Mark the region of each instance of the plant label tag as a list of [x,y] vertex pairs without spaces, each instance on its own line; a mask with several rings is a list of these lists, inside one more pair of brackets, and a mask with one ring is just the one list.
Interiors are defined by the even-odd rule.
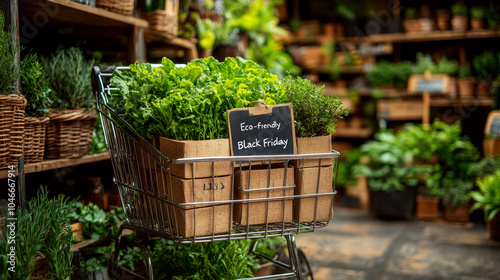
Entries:
[[414,75],[410,76],[408,83],[408,92],[413,93],[427,93],[432,94],[447,93],[449,88],[449,76],[445,75],[433,75],[425,74],[423,75]]
[[295,134],[293,116],[293,109],[291,104],[282,104],[269,106],[258,104],[256,107],[232,109],[227,111],[227,115],[229,127],[229,134],[231,149],[231,154],[235,156],[260,155],[281,155],[294,154],[296,149],[295,146]]
[[496,137],[500,136],[500,111],[491,111],[488,116],[486,124],[484,134],[485,132],[485,135]]

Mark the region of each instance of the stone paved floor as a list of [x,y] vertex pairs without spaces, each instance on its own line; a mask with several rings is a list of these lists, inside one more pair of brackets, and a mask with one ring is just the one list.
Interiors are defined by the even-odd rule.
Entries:
[[486,226],[479,223],[459,224],[446,222],[441,220],[433,221],[408,220],[390,221],[378,219],[372,216],[368,210],[335,206],[335,215],[327,227],[319,229],[314,232],[296,236],[296,242],[298,247],[302,248],[311,264],[315,280],[329,280],[374,279],[387,280],[440,279],[481,280],[500,279],[500,243],[489,239]]

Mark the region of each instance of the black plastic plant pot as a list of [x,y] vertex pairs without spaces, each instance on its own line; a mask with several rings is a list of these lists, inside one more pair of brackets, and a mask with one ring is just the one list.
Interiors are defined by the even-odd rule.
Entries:
[[402,191],[396,190],[388,191],[371,191],[370,194],[371,209],[374,215],[380,218],[387,219],[411,219],[415,205],[416,195],[416,188],[408,188]]

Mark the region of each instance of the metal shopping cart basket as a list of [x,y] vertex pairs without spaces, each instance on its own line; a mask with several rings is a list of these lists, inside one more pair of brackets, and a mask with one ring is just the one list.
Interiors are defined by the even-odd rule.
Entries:
[[[289,272],[269,276],[255,277],[251,279],[280,279],[294,277],[305,280],[305,274],[312,274],[309,269],[305,273],[301,266],[306,260],[296,246],[294,235],[311,232],[326,226],[333,215],[333,197],[335,193],[335,183],[340,153],[335,152],[316,154],[199,157],[189,158],[168,158],[154,145],[142,137],[108,103],[108,98],[115,89],[108,84],[113,71],[128,71],[128,67],[115,67],[104,70],[94,67],[92,78],[97,104],[114,172],[114,179],[119,191],[126,219],[120,229],[115,245],[115,251],[110,267],[116,277],[120,278],[118,270],[126,270],[116,265],[118,253],[125,239],[121,237],[124,229],[130,229],[138,233],[132,243],[142,248],[149,279],[154,279],[150,256],[144,242],[160,238],[182,243],[194,243],[282,236],[286,238],[290,263],[273,260],[277,265],[286,268]],[[186,179],[175,176],[172,171],[181,166],[193,174]],[[195,178],[193,170],[203,168],[209,169],[209,175],[202,178]],[[221,166],[229,166],[230,173],[220,175]],[[313,161],[313,166],[305,167],[304,163]]]

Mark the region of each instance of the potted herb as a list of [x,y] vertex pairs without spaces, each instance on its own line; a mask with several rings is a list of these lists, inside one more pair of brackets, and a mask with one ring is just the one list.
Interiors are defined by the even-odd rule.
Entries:
[[48,77],[50,87],[54,92],[56,99],[52,105],[52,110],[48,115],[50,119],[47,130],[45,153],[45,158],[69,158],[80,157],[88,153],[96,118],[96,114],[94,110],[94,97],[92,92],[90,75],[92,67],[95,61],[91,59],[86,59],[80,49],[74,47],[67,49],[59,49],[49,57],[42,57],[42,64]]
[[6,28],[4,14],[0,10],[0,113],[0,137],[2,140],[0,143],[0,169],[3,169],[13,163],[17,163],[18,158],[22,155],[23,149],[24,121],[24,117],[26,101],[25,97],[19,94],[18,79],[20,74],[19,65],[17,59],[19,47],[13,43],[14,41],[12,28]]
[[489,28],[492,30],[498,30],[500,27],[500,8],[494,3],[490,3],[490,4],[486,12],[486,20],[488,23]]
[[466,64],[459,66],[458,73],[458,77],[457,81],[459,96],[462,98],[474,97],[475,91],[475,89],[476,79],[472,76],[470,64],[466,62]]
[[54,100],[53,94],[48,85],[47,75],[42,67],[36,54],[30,53],[25,56],[21,63],[21,83],[22,93],[26,98],[28,103],[25,112],[25,125],[24,148],[24,155],[26,163],[38,162],[43,160],[45,141],[45,129],[49,119],[47,115]]
[[499,70],[499,64],[498,59],[492,51],[486,51],[481,54],[474,57],[473,60],[473,68],[475,73],[478,80],[477,91],[477,97],[483,97],[491,95],[491,89],[492,81],[500,71]]
[[486,13],[485,8],[480,6],[475,6],[470,9],[470,15],[471,17],[470,22],[471,30],[474,31],[482,30],[483,28],[483,20],[485,19]]
[[444,9],[438,9],[436,12],[436,19],[437,29],[440,30],[449,30],[450,18],[450,14],[448,10]]
[[417,12],[416,8],[412,7],[406,7],[404,11],[405,17],[403,21],[403,26],[405,30],[405,32],[410,33],[419,32],[420,30],[420,23],[418,19],[416,18],[417,14]]
[[490,239],[497,241],[500,241],[500,215],[498,214],[500,211],[500,171],[497,170],[494,174],[478,179],[477,183],[479,190],[472,191],[468,194],[475,202],[470,210],[473,211],[482,208],[484,212],[484,219],[488,224],[488,228]]
[[468,20],[467,16],[467,12],[468,12],[467,8],[463,3],[459,2],[458,2],[451,6],[451,8],[453,17],[452,16],[451,22],[452,26],[452,30],[459,32],[463,32],[467,31]]

